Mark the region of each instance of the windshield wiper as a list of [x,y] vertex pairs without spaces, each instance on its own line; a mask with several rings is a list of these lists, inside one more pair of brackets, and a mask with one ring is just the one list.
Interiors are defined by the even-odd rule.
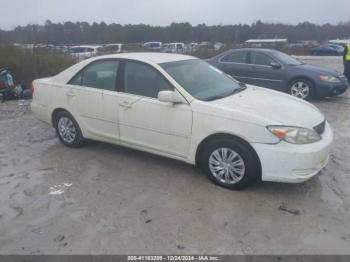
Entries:
[[247,87],[247,85],[245,83],[241,82],[239,82],[239,86],[242,88],[246,89]]
[[294,66],[302,65],[306,64],[300,61],[297,61],[300,63],[292,63],[286,64],[289,66]]
[[235,89],[230,92],[223,95],[221,95],[210,97],[204,100],[207,101],[211,101],[224,98],[241,92],[247,88],[247,86],[243,83],[239,82],[239,86],[241,87]]
[[240,83],[240,88],[238,88],[232,91],[229,95],[231,95],[239,93],[246,89],[247,89],[247,87],[244,83]]

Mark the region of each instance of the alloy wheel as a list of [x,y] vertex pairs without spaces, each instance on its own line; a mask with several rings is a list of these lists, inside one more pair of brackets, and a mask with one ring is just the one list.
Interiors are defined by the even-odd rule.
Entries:
[[212,174],[219,182],[231,185],[235,184],[242,180],[245,174],[245,164],[242,157],[235,151],[229,148],[219,148],[212,152],[209,158],[209,167]]
[[58,128],[58,132],[63,141],[69,144],[72,143],[73,143],[76,137],[77,132],[74,124],[68,117],[61,117],[58,122],[57,126]]
[[302,81],[298,81],[293,84],[290,90],[290,94],[295,97],[301,98],[302,99],[306,99],[310,94],[310,87],[308,83]]

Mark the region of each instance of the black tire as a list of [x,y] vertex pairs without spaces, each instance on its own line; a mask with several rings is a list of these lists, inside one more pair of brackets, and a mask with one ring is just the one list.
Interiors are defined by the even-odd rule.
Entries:
[[[56,133],[60,140],[65,146],[73,148],[78,148],[83,146],[85,141],[80,128],[78,124],[72,115],[66,111],[61,111],[56,114],[54,121],[54,126],[56,130]],[[59,126],[58,126],[61,119],[65,118],[63,119],[69,119],[74,127],[75,131],[74,138],[72,141],[67,141],[61,134],[59,130]]]
[[296,83],[301,82],[308,86],[309,88],[309,92],[307,96],[302,98],[303,97],[297,97],[306,100],[310,100],[314,98],[315,96],[315,91],[314,84],[310,81],[306,79],[300,78],[298,79],[296,79],[289,83],[288,88],[288,93],[293,96],[296,97],[298,96],[293,95],[292,90],[293,87]]
[[[240,142],[233,139],[225,138],[217,139],[211,142],[205,146],[201,155],[199,164],[201,168],[212,182],[223,187],[228,188],[234,190],[238,190],[243,189],[252,184],[260,180],[261,180],[261,172],[260,163],[254,151],[243,143]],[[232,150],[240,156],[244,163],[245,169],[244,173],[240,180],[232,184],[226,183],[219,180],[211,171],[209,162],[210,158],[214,152],[221,148],[226,148]]]

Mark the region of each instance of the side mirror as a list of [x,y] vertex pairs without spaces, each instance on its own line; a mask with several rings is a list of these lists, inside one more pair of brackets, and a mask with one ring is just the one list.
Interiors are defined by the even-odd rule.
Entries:
[[178,92],[174,91],[160,91],[158,94],[158,100],[162,102],[167,102],[177,104],[181,103],[185,103],[186,102],[185,100]]
[[280,69],[282,67],[281,64],[275,62],[271,62],[270,64],[272,68],[276,69]]

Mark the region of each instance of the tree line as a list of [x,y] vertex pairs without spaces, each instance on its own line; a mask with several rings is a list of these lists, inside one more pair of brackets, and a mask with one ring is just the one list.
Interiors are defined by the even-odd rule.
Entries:
[[68,45],[75,44],[86,44],[123,43],[137,43],[149,41],[154,41],[171,42],[175,41],[188,42],[201,42],[205,41],[231,43],[242,43],[248,39],[255,38],[287,38],[290,42],[294,42],[306,40],[315,40],[320,42],[331,39],[344,38],[350,38],[350,21],[337,24],[338,25],[328,24],[319,25],[308,22],[305,22],[294,25],[278,23],[266,23],[258,21],[250,25],[246,24],[228,25],[217,25],[209,26],[205,24],[201,24],[193,26],[189,23],[173,23],[168,26],[154,26],[142,24],[136,25],[107,24],[104,22],[97,23],[77,22],[54,23],[47,19],[44,25],[33,24],[29,24],[25,26],[18,26],[12,30],[0,30],[0,43],[5,44],[15,43],[32,44],[64,44]]

